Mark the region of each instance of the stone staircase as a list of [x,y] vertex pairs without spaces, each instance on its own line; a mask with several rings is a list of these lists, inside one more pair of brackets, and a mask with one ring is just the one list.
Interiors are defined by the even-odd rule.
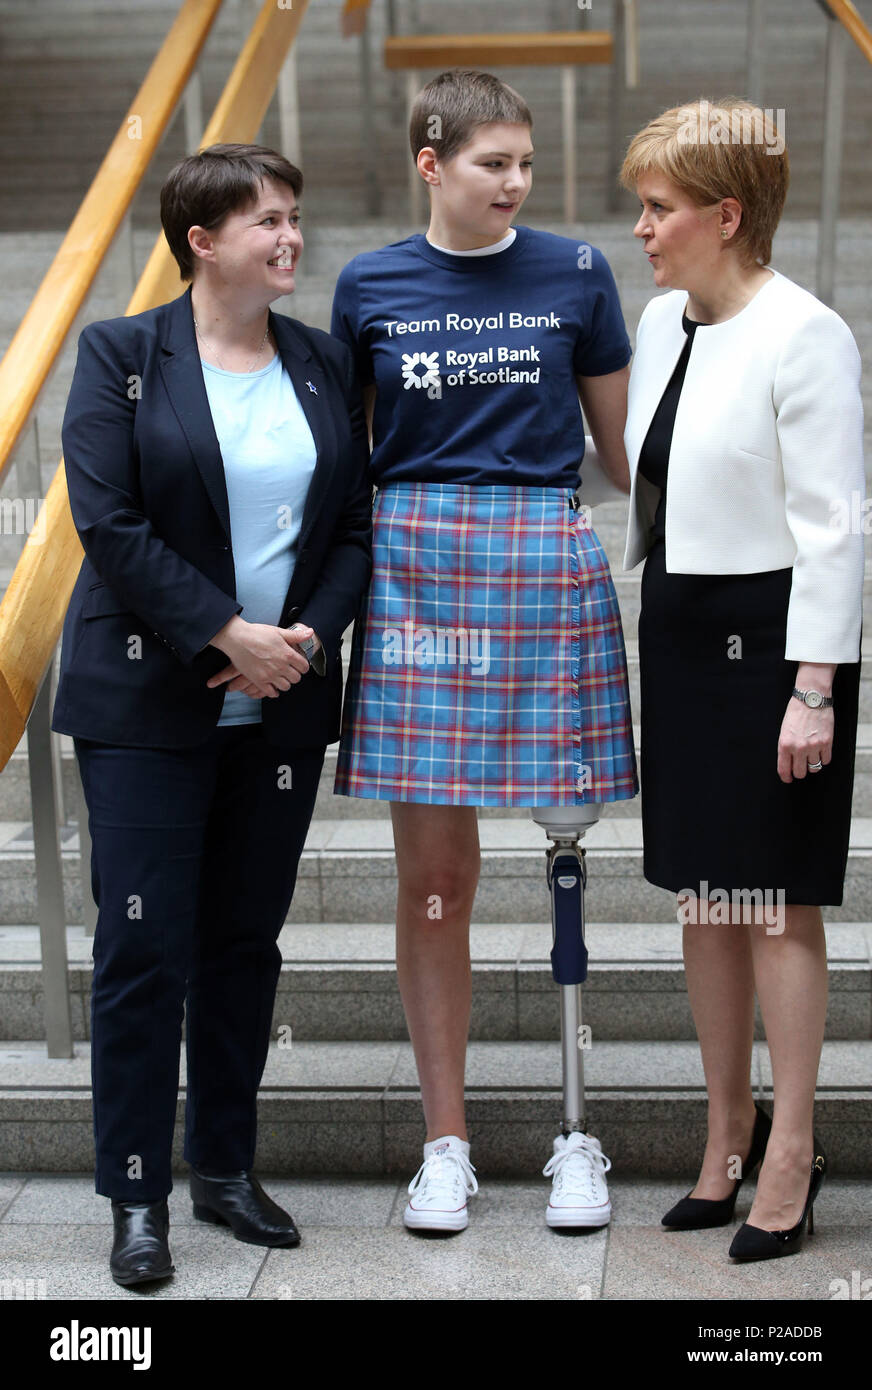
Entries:
[[[406,1173],[418,1166],[423,1129],[415,1070],[393,968],[394,861],[387,804],[332,796],[335,747],[329,751],[292,908],[281,939],[284,962],[273,1021],[291,1045],[272,1047],[261,1095],[259,1168],[276,1173]],[[618,803],[588,835],[590,977],[583,996],[593,1044],[585,1055],[590,1123],[618,1172],[670,1176],[697,1164],[706,1124],[703,1078],[686,997],[673,898],[642,879],[639,802]],[[490,807],[479,812],[483,862],[473,924],[473,1013],[466,1093],[478,1167],[490,1174],[529,1174],[541,1169],[561,1117],[558,998],[549,969],[550,911],[544,872],[546,838],[525,812]],[[71,740],[63,739],[65,821],[61,836],[76,1057],[68,1061],[46,1058],[25,739],[0,778],[0,1170],[89,1172],[92,1165],[88,1025],[91,944],[83,928]],[[0,302],[0,350],[5,348],[142,73],[133,69],[164,33],[171,6],[118,0],[88,7],[101,36],[80,27],[84,5],[45,0],[38,10],[0,0],[5,27],[0,62],[20,86],[51,65],[59,77],[51,99],[78,134],[31,142],[30,155],[8,162],[0,248],[6,292]],[[356,53],[337,41],[338,0],[312,5],[305,21],[301,79],[307,227],[300,289],[274,308],[326,328],[337,271],[354,253],[404,236],[405,154],[390,83],[376,83],[378,128],[389,220],[364,221],[354,118]],[[870,1174],[872,1092],[872,668],[864,662],[851,850],[844,906],[826,911],[832,990],[815,1119],[835,1173]],[[631,236],[632,214],[604,220],[605,76],[585,74],[580,112],[592,174],[584,209],[597,219],[568,228],[553,220],[559,209],[559,147],[555,85],[546,74],[506,74],[531,97],[545,157],[523,221],[591,241],[605,251],[614,270],[631,334],[651,290],[648,268]],[[822,24],[818,9],[773,0],[772,103],[794,110],[792,215],[776,237],[773,265],[813,289]],[[642,8],[646,85],[629,103],[632,128],[660,107],[703,89],[701,53],[717,56],[717,90],[741,89],[742,33],[733,4],[691,2]],[[872,350],[872,293],[868,273],[868,184],[861,176],[868,154],[858,134],[869,85],[860,89],[852,57],[852,92],[860,92],[846,151],[846,215],[841,219],[836,306],[851,326],[866,361]],[[640,575],[620,571],[627,504],[598,508],[593,521],[612,563],[624,620],[635,718],[639,710],[636,638]],[[75,358],[72,334],[39,408],[39,444],[44,490],[60,456],[60,422]],[[82,321],[124,312],[122,249],[115,248]],[[136,202],[135,260],[141,269],[155,237],[156,171]],[[231,7],[210,42],[203,82],[216,84],[236,49]],[[527,6],[489,3],[474,7],[478,27],[524,27]],[[95,64],[116,93],[103,110],[76,104]],[[423,27],[449,28],[471,9],[452,3],[420,6]],[[768,1050],[758,1033],[752,1075],[760,1096],[772,1094]],[[1,534],[0,592],[14,567],[22,538]],[[26,210],[33,185],[51,190],[32,231]],[[181,153],[175,129],[164,143],[162,169]],[[77,161],[65,181],[50,178],[52,162]],[[690,39],[676,46],[673,19],[681,9]],[[0,138],[5,153],[21,138],[26,122]],[[13,84],[0,99],[4,113],[22,100]],[[872,414],[868,373],[864,388],[868,423]],[[18,492],[14,467],[3,495]],[[277,139],[268,117],[263,138]]]
[[[332,796],[335,747],[329,750],[294,902],[280,942],[284,960],[274,1015],[274,1043],[262,1087],[259,1165],[272,1172],[405,1172],[417,1163],[422,1128],[416,1078],[393,969],[394,858],[386,804]],[[585,1057],[591,1123],[618,1171],[664,1177],[692,1167],[702,1140],[705,1116],[703,1078],[686,996],[672,897],[642,880],[638,802],[612,810],[588,835],[590,977],[583,996],[593,1044]],[[484,862],[472,928],[473,1009],[466,1093],[479,1163],[491,1174],[529,1173],[542,1162],[560,1118],[559,1006],[547,959],[550,944],[549,907],[544,875],[544,837],[525,812],[487,808],[479,821]],[[88,1171],[91,1161],[88,1022],[91,942],[80,925],[67,928],[75,1038],[74,1060],[46,1058],[25,750],[22,745],[0,780],[0,1170]],[[860,728],[852,842],[845,905],[827,912],[831,991],[817,1112],[818,1131],[838,1172],[869,1172],[872,1060],[872,878],[872,723]],[[70,817],[62,833],[64,883],[70,923],[81,917],[77,828]],[[765,1098],[771,1086],[767,1048],[758,1040],[753,1063],[754,1085]],[[71,807],[75,773],[69,739],[63,739],[65,803]]]
[[[274,1172],[410,1173],[418,1163],[422,1124],[416,1077],[393,969],[394,858],[387,804],[331,795],[335,746],[329,752],[295,897],[281,941],[284,963],[274,1017],[275,1039],[262,1087],[259,1166]],[[613,806],[587,836],[590,875],[587,902],[591,974],[583,996],[593,1044],[585,1056],[590,1122],[618,1171],[656,1176],[694,1169],[706,1124],[703,1078],[687,1002],[673,898],[642,879],[639,803],[633,800]],[[558,997],[549,971],[550,909],[544,874],[545,836],[524,811],[487,808],[479,816],[483,862],[473,926],[474,1000],[466,1093],[478,1161],[489,1174],[529,1173],[544,1161],[561,1117]],[[0,780],[0,1170],[89,1171],[92,1159],[88,1027],[90,942],[81,926],[81,896],[71,740],[62,740],[66,823],[61,833],[76,1054],[72,1060],[48,1060],[44,1043],[32,837],[24,739]],[[832,975],[828,1025],[819,1085],[817,1125],[834,1167],[843,1173],[868,1174],[872,1117],[872,744],[872,671],[864,660],[851,850],[844,906],[826,912]],[[364,228],[326,227],[310,231],[301,288],[276,308],[326,327],[335,274],[360,245],[375,246],[408,233],[403,226],[369,225]],[[638,718],[637,618],[641,575],[620,570],[627,504],[599,507],[593,520],[616,576],[628,651],[633,708]],[[622,221],[573,229],[604,249],[614,268],[630,328],[650,293],[646,268]],[[872,346],[872,323],[860,229],[846,219],[842,227],[839,302],[866,356]],[[59,422],[74,357],[69,347],[43,402],[39,420],[45,482],[59,454]],[[807,284],[815,224],[786,222],[777,239],[773,264]],[[22,284],[38,276],[40,261],[15,236],[5,238]],[[118,311],[110,265],[87,311],[90,319]],[[761,1035],[755,1046],[754,1082],[763,1097],[771,1091],[768,1051]],[[19,539],[0,536],[8,574]],[[144,261],[152,237],[143,231],[136,239],[137,257]]]
[[[0,231],[67,227],[179,7],[179,0],[7,0],[0,0]],[[388,6],[378,0],[371,7],[372,108],[375,172],[362,157],[358,42],[340,38],[341,0],[311,0],[297,40],[301,150],[286,152],[306,174],[306,217],[354,226],[365,215],[375,186],[382,205],[372,212],[394,222],[407,215],[407,141],[403,74],[385,73],[380,66]],[[658,111],[698,97],[745,93],[747,73],[747,7],[732,0],[648,0],[639,10],[640,87],[627,93],[620,133],[626,140]],[[819,208],[826,23],[815,0],[767,0],[763,104],[787,112],[786,133],[791,159],[790,216],[816,216]],[[573,28],[580,17],[576,0],[417,0],[394,0],[399,33],[412,33],[416,19],[424,33],[514,31]],[[561,91],[554,69],[501,69],[503,78],[522,93],[533,111],[536,154],[535,221],[561,216]],[[590,217],[604,216],[608,189],[609,70],[601,66],[579,72],[577,118],[581,206]],[[870,193],[867,131],[872,120],[872,83],[862,55],[850,43],[846,71],[846,111],[841,210],[847,216],[869,214]],[[261,0],[226,0],[200,59],[204,113],[211,112]],[[134,204],[134,221],[151,223],[162,177],[185,151],[183,119],[176,118]],[[612,28],[614,0],[597,0],[591,12],[580,16],[591,28]],[[279,143],[279,126],[274,102],[260,131],[263,143]],[[872,26],[872,0],[856,0],[860,16]]]

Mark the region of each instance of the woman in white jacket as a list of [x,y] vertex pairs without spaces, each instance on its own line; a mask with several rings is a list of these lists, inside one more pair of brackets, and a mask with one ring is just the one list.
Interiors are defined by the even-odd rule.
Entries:
[[[770,1258],[799,1250],[827,1164],[813,1133],[813,1103],[826,1016],[827,968],[821,904],[841,905],[848,847],[858,702],[863,559],[859,503],[865,492],[858,352],[850,331],[837,314],[768,265],[789,179],[787,151],[761,109],[730,98],[712,108],[705,100],[666,112],[633,137],[620,176],[642,205],[636,228],[658,288],[673,291],[650,301],[639,322],[625,437],[633,481],[625,569],[645,558],[639,631],[642,738],[641,767],[645,878],[678,894],[688,991],[699,1038],[708,1094],[708,1138],[699,1181],[662,1221],[673,1230],[723,1225],[731,1220],[742,1179],[762,1160],[753,1207],[729,1249],[735,1259]],[[771,1056],[774,1106],[772,1120],[754,1101],[750,1082],[755,986]]]

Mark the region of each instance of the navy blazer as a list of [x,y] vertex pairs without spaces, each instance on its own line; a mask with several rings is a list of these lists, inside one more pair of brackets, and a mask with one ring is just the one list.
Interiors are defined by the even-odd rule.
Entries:
[[[137,315],[92,323],[82,332],[62,433],[70,507],[85,554],[64,622],[60,677],[51,728],[88,739],[131,746],[186,747],[205,742],[218,721],[227,685],[211,690],[205,684],[229,659],[209,641],[242,606],[237,600],[229,508],[222,459],[206,395],[189,290],[178,299]],[[262,701],[264,733],[273,744],[297,748],[323,747],[339,737],[342,693],[341,636],[356,615],[371,572],[372,493],[366,423],[351,354],[345,345],[318,329],[269,312],[270,327],[313,434],[317,458],[304,509],[293,573],[277,626],[300,621],[312,627],[324,645],[325,677],[311,670],[287,691]]]

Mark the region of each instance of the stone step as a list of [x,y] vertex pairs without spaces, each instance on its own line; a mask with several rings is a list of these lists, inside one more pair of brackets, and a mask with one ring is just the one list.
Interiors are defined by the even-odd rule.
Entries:
[[[287,1036],[297,1041],[405,1041],[407,1032],[394,965],[394,925],[325,923],[285,926],[279,940],[283,961],[273,1016],[272,1037]],[[583,1015],[593,1041],[692,1040],[696,1035],[687,997],[678,924],[589,922],[585,930],[591,964],[583,993]],[[550,969],[551,929],[548,923],[473,923],[470,938],[473,990],[470,1036],[473,1040],[559,1040],[559,994]],[[827,923],[826,928],[830,978],[826,1037],[835,1040],[868,1039],[872,1033],[872,928],[866,923]],[[0,1039],[38,1041],[45,1038],[39,935],[36,926],[0,926]],[[89,1038],[93,940],[80,926],[67,928],[68,975],[75,1040]],[[757,1037],[764,1037],[758,1018]]]
[[[259,1096],[258,1169],[276,1174],[414,1172],[419,1163],[423,1123],[414,1057],[409,1042],[292,1042],[290,1047],[271,1046]],[[616,1173],[670,1174],[695,1168],[705,1141],[706,1097],[698,1045],[690,1041],[601,1042],[584,1054],[588,1127],[600,1140]],[[560,1049],[554,1042],[471,1042],[468,1052],[466,1079],[467,1112],[479,1176],[528,1173],[543,1165],[562,1118]],[[89,1044],[77,1042],[72,1060],[48,1060],[44,1044],[21,1041],[0,1047],[0,1170],[88,1172],[94,1167]],[[815,1128],[835,1174],[872,1172],[872,1041],[824,1043],[815,1109]],[[771,1101],[772,1079],[767,1046],[755,1042],[751,1082],[763,1103]],[[173,1165],[182,1172],[183,1105],[179,1099]],[[185,1088],[185,1057],[181,1056],[180,1089]]]
[[[300,864],[295,894],[288,919],[291,923],[336,922],[390,922],[395,917],[396,873],[391,824],[388,819],[324,819],[312,823]],[[481,873],[473,914],[477,920],[491,923],[551,920],[545,874],[546,836],[529,818],[485,818],[478,824],[482,852]],[[675,920],[675,895],[645,882],[642,876],[641,818],[611,818],[596,823],[584,839],[588,853],[587,916],[591,921],[668,922]],[[0,925],[37,922],[34,860],[31,827],[25,823],[0,822]],[[872,820],[860,816],[852,822],[843,905],[826,909],[828,921],[854,922],[872,919]],[[82,904],[77,828],[69,824],[61,829],[61,855],[67,919],[81,921]]]
[[[41,215],[55,225],[67,225],[179,6],[176,0],[41,0],[39,5],[2,0],[3,41],[0,74],[9,143],[0,184],[1,225],[28,229],[37,192]],[[409,155],[401,75],[384,72],[381,55],[388,7],[373,5],[370,14],[372,65],[372,139],[377,149],[376,180],[361,155],[360,134],[362,106],[357,43],[340,37],[338,2],[309,5],[296,42],[302,148],[287,153],[302,164],[306,180],[306,213],[328,213],[353,225],[375,182],[383,191],[384,211],[404,215]],[[747,22],[744,8],[721,0],[668,0],[656,7],[639,6],[640,84],[625,94],[622,132],[626,137],[684,93],[742,92],[747,87]],[[816,6],[787,0],[768,0],[763,58],[768,106],[786,111],[791,168],[790,211],[807,216],[819,207],[826,22]],[[442,0],[395,7],[400,33],[419,24],[426,33],[572,27],[578,8],[556,1],[533,8],[519,0]],[[504,74],[528,100],[535,120],[536,174],[529,205],[540,215],[559,215],[562,193],[560,87],[552,69],[524,68]],[[606,151],[610,109],[608,69],[599,67],[578,73],[577,144],[585,156],[579,161],[578,202],[588,216],[602,212],[610,179]],[[853,119],[845,122],[841,208],[862,215],[868,211],[867,146],[863,135],[872,113],[867,65],[853,44],[848,44],[845,83]],[[199,62],[205,114],[211,110],[251,21],[252,5],[224,4]],[[184,152],[183,122],[176,118],[146,176],[138,205],[152,215],[163,174]],[[268,144],[281,142],[274,100],[258,137]],[[612,24],[610,5],[586,19],[595,26]],[[870,22],[869,0],[857,0],[863,19]]]

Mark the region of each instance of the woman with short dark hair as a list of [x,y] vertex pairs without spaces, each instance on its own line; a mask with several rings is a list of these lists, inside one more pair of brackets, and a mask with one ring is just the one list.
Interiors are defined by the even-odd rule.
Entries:
[[273,1247],[300,1243],[293,1219],[266,1196],[253,1174],[258,1087],[266,1060],[281,954],[276,943],[291,900],[327,744],[338,737],[342,693],[341,640],[370,578],[371,505],[365,423],[351,354],[326,333],[270,311],[271,301],[293,292],[300,251],[300,170],[261,146],[216,145],[182,161],[167,178],[161,197],[162,223],[183,279],[194,282],[182,297],[141,314],[88,325],[82,335],[62,432],[71,509],[85,553],[66,619],[53,729],[72,734],[90,815],[93,891],[99,910],[94,946],[91,1041],[97,1191],[111,1198],[116,1235],[109,1267],[116,1282],[129,1285],[172,1274],[167,1212],[183,1011],[187,1052],[186,1148],[196,1218],[230,1225],[239,1240]]

